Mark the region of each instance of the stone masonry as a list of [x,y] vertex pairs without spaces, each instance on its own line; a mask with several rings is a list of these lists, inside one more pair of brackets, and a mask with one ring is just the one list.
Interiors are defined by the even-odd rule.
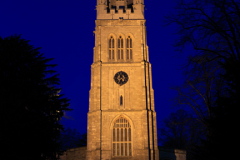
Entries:
[[[144,4],[143,0],[97,0],[97,15],[95,31],[95,43],[93,61],[91,68],[91,88],[89,94],[89,104],[87,138],[88,136],[86,160],[114,160],[122,159],[137,160],[159,160],[159,155],[157,141],[157,135],[156,116],[152,84],[151,65],[149,61],[149,56],[146,38],[146,29],[144,15]],[[113,128],[117,121],[121,117],[127,121],[131,126],[131,130],[124,132],[116,129],[117,133],[113,132]],[[122,71],[128,75],[128,81],[123,85],[118,85],[114,79],[115,73]],[[127,51],[127,43],[130,43],[127,39],[131,39],[131,52],[131,56],[127,55],[130,51]],[[117,145],[121,138],[117,140],[118,136],[122,136],[122,140],[126,138],[125,143]],[[116,147],[113,143],[116,137]],[[113,38],[112,45],[109,40]],[[111,44],[113,48],[109,49]],[[122,50],[120,54],[119,48]]]
[[97,0],[97,15],[95,31],[95,44],[93,56],[93,62],[91,66],[91,88],[89,92],[89,105],[87,135],[87,147],[81,147],[69,149],[59,158],[62,160],[160,160],[186,160],[186,152],[181,150],[174,150],[162,148],[158,149],[157,138],[157,134],[156,115],[154,103],[154,92],[152,86],[152,82],[151,65],[149,61],[149,55],[146,37],[146,30],[144,14],[144,0]]

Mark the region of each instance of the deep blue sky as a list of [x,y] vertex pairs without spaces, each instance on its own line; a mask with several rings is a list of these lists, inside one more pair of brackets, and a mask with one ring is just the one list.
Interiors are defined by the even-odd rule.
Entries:
[[[30,40],[30,44],[34,45],[34,47],[43,47],[40,51],[44,54],[46,58],[56,58],[51,62],[58,65],[55,69],[60,75],[62,92],[67,98],[71,99],[70,103],[70,107],[74,110],[65,114],[71,119],[62,118],[62,122],[66,128],[69,127],[78,129],[82,133],[87,132],[87,118],[90,84],[90,69],[93,59],[94,36],[93,32],[95,27],[96,9],[95,11],[96,0],[7,0],[0,0],[0,36],[4,37],[16,34],[21,34],[24,39]],[[152,64],[153,88],[155,92],[155,104],[157,115],[157,122],[159,127],[160,122],[172,112],[170,99],[173,98],[176,93],[169,88],[172,86],[182,84],[182,77],[180,67],[184,62],[184,58],[180,57],[178,53],[174,51],[172,45],[177,37],[174,33],[177,27],[173,25],[165,27],[163,25],[164,16],[173,11],[173,0],[145,0],[145,12],[150,60]]]

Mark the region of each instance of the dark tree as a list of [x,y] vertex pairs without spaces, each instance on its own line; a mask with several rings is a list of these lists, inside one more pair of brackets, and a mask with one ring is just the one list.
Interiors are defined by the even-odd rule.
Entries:
[[63,150],[65,150],[78,147],[86,146],[87,144],[87,134],[85,133],[86,134],[81,134],[75,129],[67,128],[66,130],[62,131],[60,138],[61,148]]
[[240,57],[240,47],[239,43],[240,33],[240,13],[239,9],[240,5],[240,2],[236,0],[177,0],[178,3],[176,7],[177,14],[171,15],[167,17],[167,23],[176,23],[178,26],[178,32],[177,32],[180,36],[175,45],[180,50],[184,49],[185,45],[191,45],[196,51],[193,55],[198,56],[204,54],[210,54],[211,56],[208,60],[217,60],[226,63],[232,57],[236,62]]
[[212,114],[212,108],[216,106],[217,95],[219,90],[221,90],[222,86],[222,79],[219,75],[222,71],[220,67],[216,61],[208,62],[208,55],[202,55],[199,57],[194,56],[194,58],[190,56],[188,60],[189,61],[186,67],[184,72],[185,80],[182,86],[172,87],[178,92],[178,96],[176,96],[174,100],[174,105],[179,106],[185,106],[189,107],[193,111],[194,115],[193,114],[194,119],[201,123],[204,128],[207,128],[208,124],[207,119],[211,119],[213,115]]
[[[217,96],[219,92],[223,87],[222,83],[224,79],[219,75],[222,71],[220,67],[217,62],[213,61],[209,63],[206,57],[206,55],[199,57],[194,57],[196,58],[189,57],[189,62],[186,67],[184,74],[186,78],[183,85],[172,88],[178,92],[178,96],[175,97],[174,101],[174,105],[182,107],[186,107],[186,108],[190,114],[191,120],[190,132],[184,133],[188,135],[187,137],[194,137],[195,142],[187,143],[186,149],[188,154],[187,155],[188,160],[194,160],[196,159],[194,155],[196,151],[197,145],[201,145],[200,140],[205,140],[210,133],[209,120],[214,118],[213,108],[216,108]],[[197,129],[195,135],[192,131],[193,128]],[[183,119],[186,117],[182,115]]]
[[63,116],[64,112],[70,110],[68,107],[69,105],[67,98],[63,98],[63,94],[60,94],[61,88],[58,87],[60,82],[58,75],[52,68],[57,65],[48,63],[53,59],[47,59],[39,51],[40,48],[35,48],[29,44],[29,41],[23,39],[19,36],[15,35],[10,37],[2,38],[0,37],[0,73],[1,81],[0,86],[1,97],[0,95],[1,117],[1,123],[0,138],[2,155],[1,153],[0,158],[1,160],[14,159],[35,160],[44,159],[55,159],[60,150],[60,145],[57,141],[63,128],[59,120]]
[[[231,159],[231,157],[237,157],[237,151],[234,147],[230,148],[227,146],[232,146],[232,143],[238,139],[239,132],[237,126],[238,126],[237,111],[240,104],[240,24],[240,0],[178,0],[178,4],[176,6],[176,14],[167,17],[167,23],[174,23],[178,25],[178,32],[179,38],[175,45],[180,51],[184,51],[186,46],[192,46],[195,52],[193,52],[191,57],[187,63],[190,64],[199,60],[204,59],[204,64],[208,64],[210,66],[215,66],[219,69],[213,72],[214,78],[218,78],[208,84],[219,86],[214,88],[209,93],[207,97],[212,99],[209,104],[208,111],[209,116],[203,118],[207,131],[206,139],[202,140],[202,144],[196,151],[196,155],[195,159],[206,159]],[[191,75],[199,78],[199,73],[203,72],[202,68],[196,68],[196,74]],[[205,91],[210,91],[206,84],[203,89]],[[207,75],[206,82],[211,79],[211,75]],[[190,98],[196,98],[194,94],[190,94]],[[201,107],[198,100],[197,105]]]
[[188,155],[187,160],[191,160],[192,156],[191,151],[192,153],[192,148],[193,148],[198,144],[200,144],[200,138],[204,135],[203,133],[202,126],[199,121],[196,120],[191,114],[186,111],[182,109],[175,112],[171,113],[169,117],[168,117],[162,122],[161,127],[160,129],[159,127],[159,141],[163,147],[173,149],[183,149],[187,151]]

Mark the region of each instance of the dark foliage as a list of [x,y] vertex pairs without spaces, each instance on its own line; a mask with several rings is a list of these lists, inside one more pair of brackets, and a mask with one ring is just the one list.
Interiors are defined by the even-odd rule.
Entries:
[[187,151],[188,155],[187,159],[190,160],[192,155],[191,150],[201,143],[199,138],[204,136],[204,135],[202,126],[200,122],[196,120],[193,116],[186,111],[182,109],[170,114],[170,116],[165,119],[162,124],[160,129],[159,130],[159,141],[164,148],[177,149],[182,149]]
[[186,106],[191,108],[187,109],[192,111],[194,119],[201,123],[206,129],[207,125],[206,119],[212,119],[212,108],[216,106],[216,97],[219,91],[222,87],[222,78],[218,75],[223,71],[218,63],[214,61],[210,62],[207,59],[209,58],[208,55],[202,55],[199,57],[195,56],[194,58],[190,56],[184,72],[185,78],[184,84],[181,86],[172,87],[178,92],[178,96],[173,99],[174,105],[179,106]]
[[62,151],[69,149],[79,147],[86,146],[87,144],[87,134],[85,133],[86,134],[81,134],[75,129],[67,128],[67,129],[61,132],[60,140],[61,146],[61,150],[64,150]]
[[225,82],[226,87],[220,92],[217,98],[216,103],[217,107],[212,108],[213,118],[207,120],[209,133],[206,140],[202,140],[202,145],[197,148],[196,153],[196,160],[204,159],[209,160],[214,159],[218,160],[225,159],[233,159],[238,157],[238,148],[233,146],[234,142],[238,141],[238,137],[240,132],[237,126],[239,121],[238,118],[238,109],[240,105],[240,87],[239,89],[240,81],[240,67],[239,63],[235,65],[233,61],[231,65],[225,65],[224,67],[226,70],[226,74],[223,75]]
[[[184,51],[187,45],[193,47],[194,51],[186,65],[187,71],[193,68],[195,72],[186,72],[187,77],[193,77],[195,80],[204,79],[201,83],[191,83],[192,81],[187,78],[186,82],[189,82],[185,88],[179,92],[181,95],[188,96],[188,99],[194,100],[195,103],[193,108],[199,107],[200,110],[195,110],[196,115],[202,122],[206,129],[206,138],[202,139],[202,143],[194,150],[195,154],[195,160],[199,159],[200,160],[230,159],[233,157],[238,157],[236,148],[234,147],[232,142],[237,141],[239,133],[238,128],[237,111],[240,104],[240,30],[240,2],[236,0],[178,0],[178,3],[176,7],[177,14],[171,15],[166,18],[168,24],[174,23],[178,25],[178,30],[177,34],[180,36],[175,45],[179,51]],[[185,99],[180,97],[179,105],[191,105],[181,102],[186,102]],[[200,62],[201,66],[205,65],[207,67],[198,67],[195,62]],[[205,101],[200,101],[196,96],[200,96]],[[191,89],[195,90],[195,93],[191,92]],[[207,74],[198,74],[204,72]]]
[[4,154],[0,155],[0,160],[13,159],[33,160],[44,159],[55,159],[60,150],[60,145],[57,141],[60,135],[60,132],[63,128],[59,121],[65,111],[71,110],[67,107],[69,106],[68,99],[63,97],[63,95],[59,93],[61,89],[58,86],[60,82],[58,75],[52,68],[56,66],[56,65],[48,63],[53,59],[46,59],[39,51],[40,48],[35,48],[29,44],[29,41],[23,39],[19,36],[15,35],[10,37],[2,38],[0,37],[0,74],[1,79],[0,87],[1,97],[0,95],[1,117],[1,128],[0,135],[1,147]]

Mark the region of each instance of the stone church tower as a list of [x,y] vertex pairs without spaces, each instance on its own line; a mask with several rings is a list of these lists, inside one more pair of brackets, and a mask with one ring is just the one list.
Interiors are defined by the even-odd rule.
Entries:
[[146,35],[146,30],[144,14],[144,0],[97,0],[97,7],[96,5],[97,15],[95,32],[95,42],[93,63],[91,66],[91,88],[90,90],[87,135],[87,160],[153,160],[158,160],[159,156],[157,140],[156,111],[155,113],[154,99],[152,85],[151,65],[149,61],[149,56]]

